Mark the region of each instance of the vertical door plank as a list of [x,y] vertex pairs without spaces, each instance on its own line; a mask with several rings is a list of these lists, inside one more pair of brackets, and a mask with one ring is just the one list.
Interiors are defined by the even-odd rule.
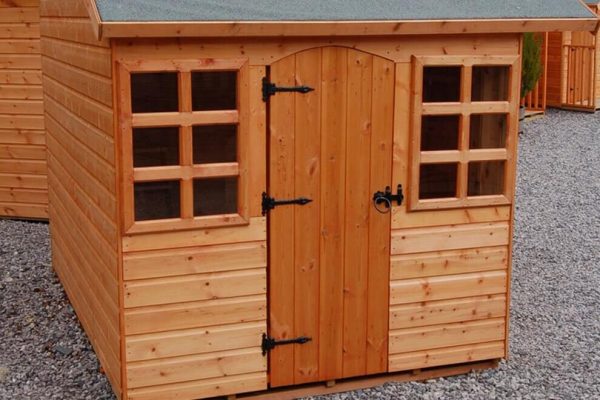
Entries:
[[266,104],[262,99],[262,78],[266,76],[266,68],[263,66],[251,66],[250,71],[250,118],[248,144],[248,161],[249,171],[248,186],[250,207],[249,212],[250,217],[261,217],[261,193],[267,189],[267,181],[266,177],[267,173],[266,126]]
[[323,201],[321,205],[321,223],[320,252],[321,266],[320,277],[321,281],[319,326],[320,332],[320,379],[327,380],[339,378],[342,374],[343,316],[344,246],[345,168],[345,156],[346,142],[345,138],[347,89],[347,50],[342,48],[323,48],[322,53],[322,80],[321,157],[322,161],[321,190]]
[[[271,211],[269,222],[270,257],[269,262],[269,291],[270,335],[277,339],[293,338],[295,334],[294,325],[294,296],[289,294],[294,293],[294,249],[293,245],[294,221],[294,207],[279,207]],[[271,112],[270,129],[270,173],[271,177],[270,196],[283,199],[293,198],[294,194],[294,158],[295,122],[294,118],[295,104],[294,94],[285,94],[274,95],[270,101]],[[294,346],[279,346],[269,353],[270,367],[270,382],[272,387],[293,384],[294,380]],[[295,82],[295,56],[282,59],[272,70],[271,81],[283,86],[293,86]]]
[[305,94],[296,94],[295,116],[295,197],[306,197],[314,201],[304,206],[295,206],[294,244],[295,252],[295,317],[296,335],[312,337],[312,341],[302,345],[295,345],[295,364],[293,369],[295,373],[295,385],[318,380],[319,366],[319,277],[320,266],[319,259],[320,215],[320,175],[321,171],[320,158],[321,147],[320,142],[321,133],[320,118],[321,49],[313,49],[296,55],[296,84],[312,87],[315,91]]
[[[386,373],[388,364],[388,351],[389,285],[391,214],[381,214],[371,206],[369,221],[369,238],[368,307],[366,374]],[[395,67],[393,63],[376,57],[373,63],[373,94],[372,111],[373,131],[371,145],[370,191],[373,193],[391,184],[392,180],[393,128],[395,77]],[[406,73],[411,69],[405,67]]]
[[348,93],[346,139],[346,161],[345,242],[344,283],[343,370],[344,377],[358,376],[365,374],[366,362],[367,318],[367,293],[369,242],[369,214],[371,205],[370,180],[370,160],[372,99],[373,67],[373,55],[351,50],[348,53]]

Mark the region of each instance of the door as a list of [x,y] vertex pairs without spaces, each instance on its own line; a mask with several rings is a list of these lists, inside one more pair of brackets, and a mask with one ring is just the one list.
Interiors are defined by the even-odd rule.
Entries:
[[277,207],[269,212],[269,336],[277,340],[308,337],[309,343],[278,345],[269,353],[270,386],[274,387],[379,373],[387,371],[389,295],[390,232],[391,216],[377,211],[373,205],[373,194],[391,185],[394,88],[394,63],[353,49],[330,47],[305,51],[280,60],[270,68],[270,81],[279,86],[307,85],[315,90],[308,93],[277,93],[269,99],[270,139],[270,164],[269,195],[279,201],[304,197],[312,200],[309,204]]
[[596,108],[595,102],[596,60],[596,38],[595,34],[588,32],[572,32],[570,43],[565,45],[566,59],[566,100],[564,106],[571,108],[578,108],[592,110]]

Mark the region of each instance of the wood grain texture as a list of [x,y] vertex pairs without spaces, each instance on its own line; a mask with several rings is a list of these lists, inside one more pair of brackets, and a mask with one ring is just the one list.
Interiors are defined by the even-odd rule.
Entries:
[[[43,116],[39,18],[39,0],[0,1],[0,187],[8,189],[20,189],[9,196],[0,196],[0,217],[10,217],[44,219],[48,219],[47,188],[39,186],[38,181],[45,180],[47,174],[44,139],[28,140],[26,132],[35,132],[37,137],[43,136],[44,126]],[[24,196],[25,191],[34,197]]]

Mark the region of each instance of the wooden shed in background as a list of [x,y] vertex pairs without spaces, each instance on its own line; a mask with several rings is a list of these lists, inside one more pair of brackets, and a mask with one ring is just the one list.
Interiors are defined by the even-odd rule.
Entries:
[[40,45],[39,0],[0,0],[0,217],[12,217],[42,219],[48,218],[48,207],[46,155],[44,127]]
[[[597,65],[600,61],[600,44],[598,40],[599,32],[554,32],[548,33],[546,51],[548,56],[547,67],[547,105],[554,107],[590,111],[594,111],[600,108],[600,69]],[[600,10],[598,1],[587,1],[588,7],[597,15]]]
[[[407,371],[412,378],[447,375],[490,364],[466,364],[494,360],[507,356],[511,248],[519,101],[521,36],[523,31],[594,31],[599,20],[577,0],[543,0],[329,1],[228,0],[224,5],[202,0],[42,0],[41,16],[53,263],[118,397],[135,400],[206,398]],[[323,392],[319,386],[304,389],[304,394]]]

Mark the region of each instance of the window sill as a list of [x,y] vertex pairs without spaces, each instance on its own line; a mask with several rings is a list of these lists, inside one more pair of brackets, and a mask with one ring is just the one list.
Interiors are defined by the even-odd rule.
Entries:
[[238,214],[227,214],[205,217],[199,217],[192,219],[182,219],[178,218],[153,221],[142,221],[136,222],[129,228],[125,230],[124,234],[129,235],[162,232],[175,232],[185,230],[189,230],[211,228],[217,228],[249,225],[249,220]]
[[495,206],[508,205],[512,204],[511,200],[505,195],[493,195],[489,196],[484,196],[468,197],[464,199],[453,198],[426,200],[420,200],[409,206],[410,211],[425,211],[462,208],[478,207]]

